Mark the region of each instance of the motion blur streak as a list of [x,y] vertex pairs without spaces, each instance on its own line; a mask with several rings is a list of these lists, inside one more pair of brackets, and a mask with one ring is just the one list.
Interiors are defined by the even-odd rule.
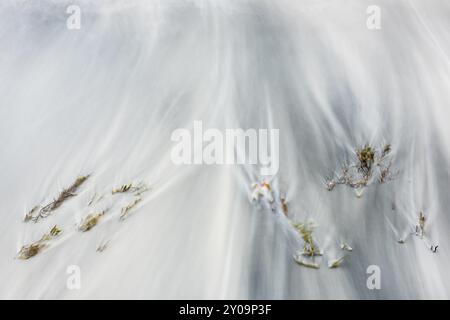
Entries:
[[[43,1],[1,0],[0,9],[0,297],[33,299],[124,298],[319,298],[369,299],[450,298],[450,173],[450,2],[446,0],[376,0],[381,10],[381,30],[368,30],[366,9],[374,1],[358,0],[256,0],[76,1],[81,10],[81,30],[68,30],[66,9],[73,1]],[[292,221],[316,221],[315,237],[329,259],[340,255],[339,243],[346,241],[354,248],[340,268],[312,270],[295,264],[291,254],[301,247],[278,216],[255,207],[249,200],[251,183],[260,179],[258,166],[175,166],[170,160],[172,131],[178,128],[190,128],[197,119],[209,128],[280,129],[280,168],[272,187],[286,194]],[[368,187],[361,199],[351,189],[341,185],[329,193],[322,181],[341,166],[357,147],[369,143],[376,146],[392,144],[393,167],[400,172],[393,182]],[[153,187],[130,219],[120,223],[114,211],[91,232],[78,233],[73,225],[90,211],[85,207],[90,195],[130,181],[146,180]],[[93,174],[80,193],[46,219],[36,223],[23,223],[23,215],[35,205],[48,201],[79,174]],[[55,223],[63,229],[62,236],[45,251],[27,261],[13,259],[22,245],[36,240]],[[409,237],[403,245],[396,242],[411,231],[421,210],[427,215],[427,238]],[[377,264],[381,271],[381,290],[368,290],[366,267]],[[81,271],[81,290],[66,288],[67,266],[78,265]],[[103,241],[110,241],[107,249],[99,254],[95,249]],[[440,245],[436,254],[429,249],[429,243]]]

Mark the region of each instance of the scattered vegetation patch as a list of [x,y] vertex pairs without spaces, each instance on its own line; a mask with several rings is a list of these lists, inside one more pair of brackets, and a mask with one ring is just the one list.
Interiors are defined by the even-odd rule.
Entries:
[[17,255],[17,258],[20,259],[25,260],[30,258],[36,255],[40,252],[47,246],[49,241],[58,236],[62,231],[61,229],[60,229],[55,225],[50,231],[42,236],[41,239],[33,243],[28,245],[24,245],[20,250]]
[[391,171],[391,163],[388,158],[391,152],[391,145],[389,144],[384,145],[381,149],[377,149],[367,144],[365,146],[356,150],[356,159],[352,164],[343,164],[340,174],[334,176],[326,180],[326,185],[328,190],[331,191],[338,185],[346,185],[352,188],[356,189],[357,196],[361,197],[363,193],[363,188],[369,185],[373,177],[377,175],[377,181],[381,184],[389,181],[395,178],[396,174]]
[[[43,207],[40,205],[33,207],[24,217],[24,222],[32,221],[37,222],[41,219],[48,217],[54,211],[63,205],[66,200],[76,196],[79,188],[89,179],[90,175],[78,177],[70,186],[62,190],[54,200]],[[146,183],[141,182],[135,185],[133,183],[125,184],[117,188],[112,189],[112,195],[120,193],[128,193],[134,198],[133,201],[121,209],[119,220],[124,220],[131,214],[133,210],[142,200],[142,195],[151,189]],[[40,252],[47,246],[49,241],[58,236],[62,231],[55,225],[48,233],[44,234],[40,240],[22,247],[18,253],[16,258],[23,259],[28,259],[36,255]],[[83,218],[76,227],[81,232],[86,232],[97,226],[100,221],[110,208],[97,213],[92,213]],[[108,196],[108,192],[101,194],[95,192],[87,199],[87,208],[95,205]],[[102,242],[96,249],[97,252],[102,252],[107,248],[108,242]]]

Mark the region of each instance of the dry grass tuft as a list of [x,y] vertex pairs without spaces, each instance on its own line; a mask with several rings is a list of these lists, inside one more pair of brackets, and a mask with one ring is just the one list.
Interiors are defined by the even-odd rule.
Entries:
[[304,242],[304,245],[302,255],[309,256],[309,257],[320,256],[322,255],[322,253],[317,246],[312,236],[314,225],[311,223],[294,223],[293,226],[298,232],[301,236]]
[[136,205],[142,201],[142,198],[136,198],[134,201],[125,207],[122,208],[120,218],[118,219],[123,220],[124,220],[130,215],[130,211],[135,207],[136,207]]
[[306,223],[292,223],[293,227],[298,231],[304,242],[303,251],[299,251],[295,253],[293,257],[296,262],[300,265],[310,268],[319,269],[320,265],[315,261],[315,257],[324,255],[318,247],[312,236],[313,230],[315,226],[311,221]]
[[131,190],[133,186],[132,183],[123,185],[119,188],[117,188],[112,190],[112,194],[123,193],[125,193]]
[[91,176],[89,175],[85,176],[81,176],[76,179],[72,184],[72,185],[65,189],[59,194],[57,198],[50,203],[40,209],[38,215],[34,216],[31,212],[25,216],[25,221],[33,220],[33,221],[38,223],[39,219],[43,219],[47,217],[54,211],[60,207],[67,200],[72,197],[76,196],[76,192],[81,185]]
[[51,239],[52,238],[57,236],[63,231],[56,226],[58,225],[55,225],[50,231],[49,235]]
[[113,196],[115,194],[122,193],[135,192],[133,193],[137,196],[139,196],[149,190],[151,189],[144,183],[139,183],[137,186],[133,185],[133,183],[128,183],[130,184],[125,184],[118,188],[113,189],[112,192]]
[[35,243],[28,245],[23,246],[19,252],[17,256],[18,259],[26,260],[36,255],[46,246],[44,243],[38,242],[39,243]]
[[358,166],[358,170],[359,170],[365,174],[369,175],[371,173],[373,162],[374,164],[375,157],[375,153],[374,149],[370,146],[369,145],[365,145],[362,149],[358,149],[356,152],[359,161]]
[[17,255],[17,258],[20,259],[25,260],[30,258],[38,254],[44,248],[48,245],[48,241],[49,241],[58,236],[62,231],[61,229],[60,229],[55,225],[50,231],[42,236],[41,239],[29,245],[24,245],[20,250]]
[[106,212],[107,211],[102,211],[102,212],[94,214],[89,214],[86,218],[82,220],[78,228],[80,232],[86,232],[90,230],[94,227],[96,226],[100,219]]

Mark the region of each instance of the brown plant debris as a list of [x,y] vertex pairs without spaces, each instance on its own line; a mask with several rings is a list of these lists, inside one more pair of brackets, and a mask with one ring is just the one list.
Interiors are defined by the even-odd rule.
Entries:
[[346,185],[357,190],[356,195],[360,198],[363,193],[363,189],[368,186],[373,176],[377,174],[377,181],[381,184],[389,181],[393,179],[397,173],[393,173],[391,169],[392,163],[387,159],[391,152],[391,144],[386,144],[379,150],[367,144],[365,146],[356,150],[356,162],[349,164],[347,163],[342,166],[341,173],[326,180],[326,186],[329,191],[332,191],[336,185]]
[[381,156],[381,159],[385,159],[383,158],[388,155],[391,151],[391,146],[390,144],[386,144],[383,148]]
[[49,241],[58,236],[62,231],[61,229],[60,229],[55,225],[50,231],[42,236],[41,239],[31,244],[22,246],[22,247],[18,253],[17,256],[18,259],[26,260],[38,254],[44,248],[48,245],[48,241]]
[[18,259],[26,260],[38,254],[45,246],[45,244],[43,243],[38,242],[33,244],[23,246],[19,252],[17,256]]
[[56,226],[58,225],[56,225],[50,230],[49,234],[50,238],[58,236],[58,235],[63,231]]
[[26,216],[26,221],[33,220],[34,222],[38,222],[38,220],[48,217],[51,213],[60,207],[67,200],[72,197],[76,196],[76,192],[79,188],[91,175],[86,176],[81,176],[76,179],[72,184],[72,185],[60,192],[57,198],[56,198],[50,203],[40,209],[38,215],[35,216],[29,215]]
[[142,198],[136,198],[133,202],[126,206],[122,208],[120,218],[118,219],[122,220],[126,219],[130,214],[130,212],[138,203],[142,201]]
[[96,251],[101,253],[102,252],[107,249],[108,245],[109,245],[109,241],[105,241],[107,242],[103,242],[97,247]]
[[112,190],[112,194],[123,193],[125,193],[131,190],[132,186],[132,183],[128,184],[125,184],[118,188],[116,188]]
[[359,162],[358,165],[358,170],[363,171],[366,175],[370,175],[373,163],[374,163],[375,159],[375,152],[374,150],[371,146],[367,145],[361,149],[358,149],[356,152]]
[[94,227],[96,226],[100,219],[106,212],[106,210],[99,213],[94,214],[90,214],[83,219],[80,224],[78,228],[78,230],[82,232],[86,232],[90,230]]
[[387,166],[383,167],[380,166],[380,174],[378,180],[379,183],[381,184],[389,181],[392,180],[395,175],[394,176],[391,172],[391,164],[390,162]]
[[125,184],[118,188],[113,189],[112,192],[113,195],[118,193],[122,193],[133,192],[137,196],[139,196],[149,190],[151,189],[144,183],[139,183],[137,186],[133,185],[133,183],[128,183],[130,184]]
[[288,215],[289,210],[288,207],[285,197],[284,199],[282,196],[281,200],[281,204],[282,210],[285,216],[287,217]]

